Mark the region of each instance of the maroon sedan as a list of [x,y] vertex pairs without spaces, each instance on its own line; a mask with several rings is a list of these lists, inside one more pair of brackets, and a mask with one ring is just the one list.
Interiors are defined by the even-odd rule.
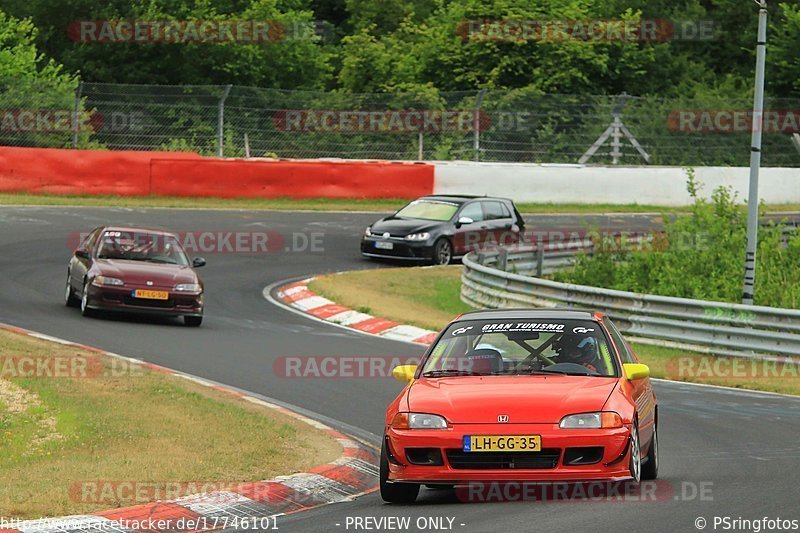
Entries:
[[121,311],[169,316],[182,316],[187,326],[200,326],[203,318],[203,284],[193,268],[203,267],[206,261],[199,257],[190,262],[176,235],[158,230],[110,227],[95,228],[82,242],[69,262],[65,291],[65,301],[68,306],[79,306],[83,315],[87,316],[98,310]]

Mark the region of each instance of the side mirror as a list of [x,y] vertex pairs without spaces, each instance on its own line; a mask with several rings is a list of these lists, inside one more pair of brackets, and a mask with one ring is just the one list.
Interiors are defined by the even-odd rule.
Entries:
[[623,364],[623,368],[625,376],[628,380],[632,381],[644,379],[650,376],[650,370],[648,366],[644,364],[632,363]]
[[77,249],[74,254],[75,256],[80,258],[89,259],[90,257],[88,251],[81,249]]
[[206,261],[205,259],[201,257],[193,258],[192,265],[194,268],[198,268],[202,267],[206,265]]
[[409,382],[413,380],[415,374],[417,369],[417,365],[401,365],[394,368],[392,372],[393,377],[397,380],[403,382]]
[[458,219],[457,224],[458,225],[465,225],[474,223],[474,220],[469,217],[463,216]]

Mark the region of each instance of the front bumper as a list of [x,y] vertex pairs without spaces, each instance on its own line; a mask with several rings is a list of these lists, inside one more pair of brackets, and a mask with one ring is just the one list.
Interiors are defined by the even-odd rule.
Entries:
[[[580,481],[601,480],[612,481],[630,479],[628,458],[629,450],[630,427],[590,430],[561,430],[557,424],[458,424],[444,430],[398,430],[387,428],[386,436],[389,454],[389,481],[426,483],[462,483],[474,481]],[[469,463],[474,455],[475,466],[480,463],[485,452],[473,452],[466,454],[462,452],[462,443],[464,435],[542,435],[542,453],[553,460],[540,459],[529,453],[526,461],[516,452],[508,452],[502,457],[510,457],[511,462],[495,468],[475,467]],[[602,447],[601,456],[595,464],[566,465],[567,450],[574,448],[593,448]],[[413,459],[414,449],[437,448],[441,454],[441,465],[427,465],[413,464],[409,457],[409,448]],[[518,456],[521,466],[515,465]]]
[[[194,316],[199,317],[203,316],[203,294],[178,292],[161,288],[147,287],[131,287],[101,286],[89,285],[89,300],[88,307],[96,310],[125,312],[164,316]],[[152,290],[164,290],[169,293],[169,298],[165,300],[153,300],[136,298],[132,298],[132,291],[138,288]]]
[[[361,242],[361,252],[364,257],[421,261],[431,260],[433,251],[431,242],[425,241],[408,241],[397,239],[386,239],[375,237],[368,237],[364,236]],[[375,247],[377,242],[387,242],[392,244],[393,248],[389,250]]]

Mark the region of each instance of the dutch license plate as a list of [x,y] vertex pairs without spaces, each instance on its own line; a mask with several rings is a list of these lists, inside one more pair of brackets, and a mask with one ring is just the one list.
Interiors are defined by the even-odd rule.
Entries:
[[393,248],[394,243],[390,242],[380,241],[376,241],[375,244],[375,248],[379,249],[392,250]]
[[511,436],[503,435],[472,435],[463,437],[463,452],[537,452],[541,451],[541,435],[515,435]]
[[132,294],[134,298],[148,299],[159,300],[169,300],[169,293],[166,291],[142,290],[134,290]]

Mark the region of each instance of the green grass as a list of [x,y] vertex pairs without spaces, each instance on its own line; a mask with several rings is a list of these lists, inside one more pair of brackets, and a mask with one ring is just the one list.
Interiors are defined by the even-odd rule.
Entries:
[[104,373],[88,377],[32,378],[0,378],[0,507],[3,516],[23,519],[84,513],[147,502],[133,500],[82,501],[71,496],[70,487],[97,480],[164,483],[178,481],[218,482],[225,485],[266,479],[305,470],[334,459],[342,452],[338,443],[327,435],[296,419],[218,391],[160,372],[135,367],[139,371],[109,375],[113,360],[97,354],[0,330],[0,358],[7,362],[9,357],[83,357],[98,362]]
[[[385,212],[394,211],[408,203],[409,199],[365,199],[361,198],[343,199],[317,198],[300,199],[282,198],[194,198],[150,196],[142,197],[59,195],[39,195],[19,193],[0,193],[0,205],[84,206],[140,207],[213,209],[272,210],[349,211],[364,211]],[[565,213],[584,214],[607,213],[675,213],[687,211],[688,206],[673,207],[633,204],[525,203],[520,203],[516,205],[521,212],[527,214],[546,214]],[[776,204],[766,207],[767,212],[781,212],[800,211],[800,204]]]
[[[354,271],[317,278],[309,286],[311,290],[336,302],[355,309],[363,302],[369,302],[370,314],[405,324],[409,324],[438,331],[458,314],[473,309],[460,300],[461,266],[440,267],[398,268]],[[631,346],[641,361],[649,366],[653,377],[791,394],[800,395],[800,380],[796,366],[788,364],[785,368],[793,371],[781,376],[760,375],[740,377],[711,376],[700,372],[694,375],[680,371],[680,362],[688,360],[709,365],[719,361],[726,365],[740,363],[750,364],[755,360],[719,358],[681,349],[633,342]]]
[[[425,328],[438,330],[451,319],[461,313],[472,309],[460,300],[460,267],[456,266],[428,267],[405,269],[381,269],[365,271],[355,271],[316,278],[310,285],[311,290],[325,296],[338,303],[357,310],[403,323]],[[369,306],[363,306],[364,302],[368,302]]]

